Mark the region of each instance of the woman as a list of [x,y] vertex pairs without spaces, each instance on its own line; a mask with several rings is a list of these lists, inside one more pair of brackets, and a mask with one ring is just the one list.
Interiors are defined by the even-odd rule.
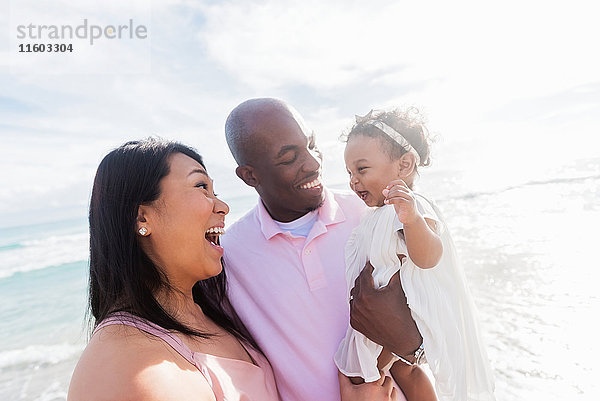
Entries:
[[[70,401],[85,400],[251,400],[274,401],[279,399],[270,365],[231,307],[226,296],[225,276],[221,263],[223,252],[218,239],[224,228],[224,219],[229,210],[227,205],[215,196],[212,183],[201,158],[194,150],[175,142],[150,139],[127,143],[108,154],[99,166],[94,183],[90,205],[90,307],[95,330],[73,374],[68,397]],[[372,387],[354,387],[341,380],[343,400],[389,399],[395,396],[388,380]]]

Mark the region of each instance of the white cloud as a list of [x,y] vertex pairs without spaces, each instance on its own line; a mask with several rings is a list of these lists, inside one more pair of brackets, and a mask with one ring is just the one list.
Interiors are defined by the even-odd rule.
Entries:
[[377,71],[383,68],[402,66],[405,62],[395,49],[384,53],[378,53],[388,40],[382,40],[379,44],[376,38],[389,38],[394,34],[398,25],[392,16],[394,7],[393,3],[382,4],[381,8],[371,5],[335,1],[331,2],[310,1],[298,3],[284,1],[255,3],[233,2],[214,4],[203,8],[206,21],[199,34],[210,56],[251,87],[267,90],[285,85],[306,84],[320,88],[328,88],[346,84],[362,77],[365,73]]
[[[58,23],[87,17],[104,24],[125,18],[127,7],[139,7],[153,14],[149,32],[152,41],[151,72],[143,74],[23,74],[0,74],[4,98],[13,99],[16,106],[0,111],[3,146],[0,150],[0,204],[15,212],[45,203],[62,204],[87,202],[85,191],[98,161],[110,149],[125,141],[155,134],[193,144],[204,155],[222,193],[236,192],[242,187],[232,171],[233,162],[223,139],[223,125],[228,112],[240,102],[254,96],[279,96],[294,104],[317,133],[319,143],[327,153],[326,166],[336,180],[341,179],[338,135],[351,125],[354,113],[366,113],[370,108],[414,104],[426,110],[432,131],[441,133],[450,141],[490,134],[501,137],[507,129],[513,139],[522,134],[540,138],[540,131],[560,125],[598,127],[600,122],[590,117],[599,108],[592,95],[569,97],[553,106],[544,101],[592,82],[600,82],[600,56],[593,51],[599,28],[584,1],[575,1],[565,5],[510,0],[496,4],[472,1],[442,2],[431,1],[415,2],[379,1],[369,3],[337,1],[194,2],[190,1],[135,2],[116,10],[94,1],[20,2],[20,8],[32,3],[26,14],[29,21],[43,23]],[[506,124],[497,115],[521,110],[537,112],[535,122]],[[90,54],[88,60],[106,60],[106,54]],[[133,64],[143,55],[133,54]],[[127,60],[122,52],[115,59]],[[79,188],[69,197],[69,188]]]
[[472,104],[481,104],[478,98],[483,94],[492,95],[499,103],[519,97],[551,93],[599,79],[600,57],[592,50],[600,31],[587,2],[553,3],[537,1],[510,1],[495,3],[462,0],[454,2],[427,1],[417,2],[330,2],[310,1],[299,3],[290,1],[242,2],[225,2],[202,7],[206,20],[199,33],[210,57],[251,87],[267,89],[290,85],[307,85],[322,91],[367,79],[375,83],[402,84],[422,81],[435,83],[429,92],[443,95],[444,101],[459,95],[472,98]]

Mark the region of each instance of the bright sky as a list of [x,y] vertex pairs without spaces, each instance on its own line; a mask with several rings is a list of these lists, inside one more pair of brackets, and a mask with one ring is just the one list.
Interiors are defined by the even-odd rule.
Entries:
[[[345,181],[339,134],[352,124],[353,116],[376,108],[415,105],[427,114],[430,130],[441,137],[435,148],[433,168],[459,170],[465,180],[480,188],[492,182],[505,185],[551,174],[565,174],[570,165],[596,159],[588,169],[600,174],[600,54],[597,50],[600,28],[591,1],[378,1],[128,1],[77,1],[1,0],[0,26],[8,28],[0,38],[0,227],[85,213],[95,168],[105,153],[127,140],[154,135],[181,140],[201,151],[223,197],[250,192],[233,174],[234,164],[224,141],[223,126],[230,109],[250,97],[274,96],[287,100],[297,108],[317,134],[319,144],[325,151],[325,179],[331,184]],[[37,41],[17,39],[17,24],[80,25],[85,17],[91,25],[125,24],[131,19],[148,27],[147,40],[100,40],[92,46],[78,39],[75,54],[17,54],[18,44]]]

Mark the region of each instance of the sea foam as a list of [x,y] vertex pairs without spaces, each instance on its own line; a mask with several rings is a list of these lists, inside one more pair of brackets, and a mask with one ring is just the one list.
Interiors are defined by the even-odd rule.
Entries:
[[50,345],[30,345],[24,348],[18,349],[7,350],[0,352],[0,370],[23,367],[31,367],[43,365],[52,365],[74,358],[78,357],[84,348],[84,344],[77,344],[62,343]]
[[22,241],[6,247],[0,251],[0,279],[9,277],[20,272],[25,272],[42,269],[63,264],[87,260],[89,251],[89,233],[77,233],[79,234],[57,235],[37,240],[32,240]]

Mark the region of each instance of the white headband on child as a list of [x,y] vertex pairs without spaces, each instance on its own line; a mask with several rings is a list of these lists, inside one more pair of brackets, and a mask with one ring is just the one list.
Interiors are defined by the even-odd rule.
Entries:
[[[393,128],[386,124],[381,121],[377,120],[370,119],[366,121],[359,121],[359,116],[355,116],[357,117],[357,122],[361,122],[367,125],[373,126],[377,128],[383,132],[396,142],[408,152],[413,153],[416,158],[416,165],[419,166],[420,164],[420,157],[418,153],[410,143],[398,132]],[[370,112],[369,114],[364,117],[370,116]]]

